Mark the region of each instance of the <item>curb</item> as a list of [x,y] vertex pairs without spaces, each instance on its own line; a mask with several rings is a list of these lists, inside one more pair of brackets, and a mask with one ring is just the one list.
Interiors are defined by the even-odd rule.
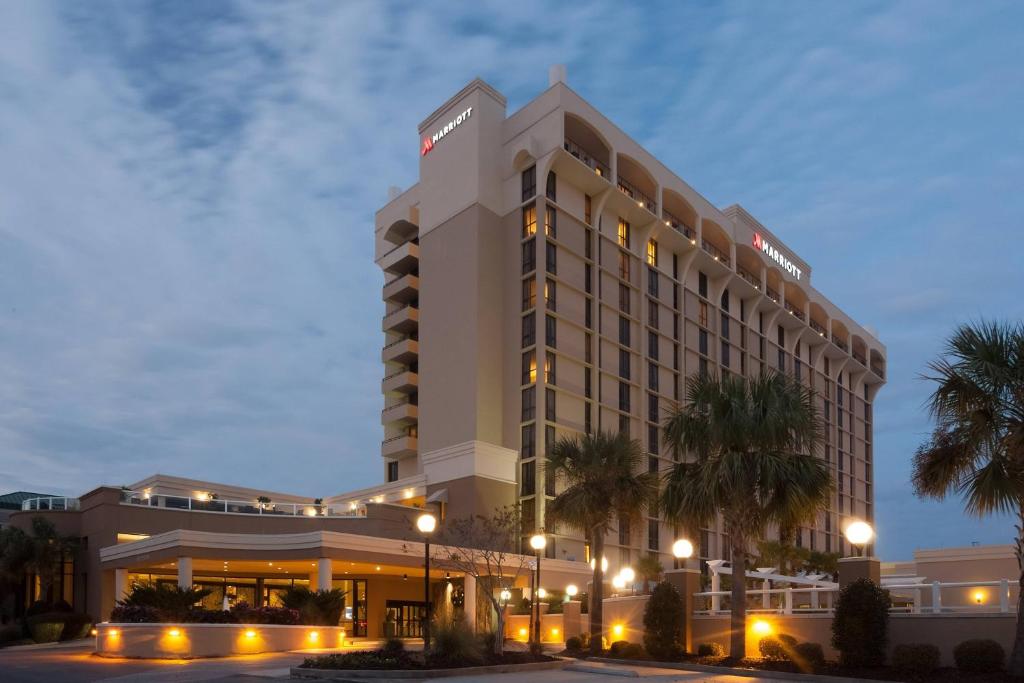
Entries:
[[441,669],[405,669],[401,670],[373,669],[346,670],[340,669],[314,669],[295,667],[290,669],[291,678],[329,680],[376,679],[421,679],[537,671],[558,670],[566,668],[571,662],[564,660],[550,662],[534,662],[519,664],[509,664]]
[[18,645],[14,645],[0,648],[0,653],[33,650],[66,649],[72,649],[84,647],[90,647],[94,645],[94,638],[90,636],[85,638],[71,640],[46,643],[30,643]]
[[880,683],[875,679],[865,679],[824,675],[737,668],[730,667],[672,662],[663,662],[644,660],[626,660],[606,658],[592,657],[583,661],[590,661],[611,664],[691,671],[772,680],[812,682],[819,683]]

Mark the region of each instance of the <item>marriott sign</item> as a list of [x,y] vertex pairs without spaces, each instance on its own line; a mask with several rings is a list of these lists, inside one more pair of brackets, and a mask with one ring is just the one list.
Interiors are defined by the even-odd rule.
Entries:
[[760,250],[798,280],[801,280],[802,270],[788,258],[776,249],[758,233],[753,233],[753,244],[754,248]]
[[438,141],[447,135],[471,116],[472,107],[468,107],[466,110],[454,118],[445,125],[437,132],[430,136],[425,136],[422,141],[421,156],[424,156],[430,152]]

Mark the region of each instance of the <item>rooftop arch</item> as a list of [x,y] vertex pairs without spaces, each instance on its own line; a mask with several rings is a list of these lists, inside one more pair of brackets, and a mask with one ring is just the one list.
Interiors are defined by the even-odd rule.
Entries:
[[663,207],[663,218],[667,224],[691,239],[695,239],[698,214],[695,209],[679,192],[663,187],[662,199]]
[[601,133],[579,116],[566,112],[564,118],[564,147],[566,151],[594,170],[597,174],[610,179],[611,151],[612,147]]
[[652,174],[641,164],[635,159],[624,153],[619,153],[616,158],[617,162],[616,170],[617,176],[617,183],[620,190],[653,213],[657,214],[657,205],[658,183]]

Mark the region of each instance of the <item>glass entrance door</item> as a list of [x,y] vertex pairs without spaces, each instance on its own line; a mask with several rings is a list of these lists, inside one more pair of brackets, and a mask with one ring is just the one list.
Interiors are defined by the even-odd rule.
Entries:
[[408,601],[386,600],[385,619],[383,631],[385,637],[410,638],[417,638],[422,637],[422,626],[425,615],[424,602]]

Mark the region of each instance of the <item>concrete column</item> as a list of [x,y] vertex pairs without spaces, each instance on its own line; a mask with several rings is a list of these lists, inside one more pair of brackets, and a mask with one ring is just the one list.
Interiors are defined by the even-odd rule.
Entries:
[[684,618],[681,640],[686,652],[694,652],[692,633],[693,614],[696,607],[696,600],[693,593],[700,592],[700,569],[688,568],[665,571],[665,579],[676,588],[682,598]]
[[319,558],[317,564],[317,577],[316,590],[321,591],[331,590],[332,586],[332,562],[331,558]]
[[127,593],[128,586],[127,581],[128,570],[124,568],[116,568],[114,571],[114,598],[115,602],[119,601],[124,599]]
[[573,637],[578,636],[582,633],[581,622],[581,602],[577,600],[571,600],[563,604],[563,632],[564,640]]
[[877,585],[881,585],[880,566],[880,560],[875,557],[845,557],[838,560],[839,587],[841,589],[860,578],[868,578]]
[[470,628],[477,632],[477,579],[468,573],[464,575],[464,594],[463,615]]
[[191,557],[177,557],[177,578],[178,586],[183,589],[191,589],[193,585],[193,561]]

